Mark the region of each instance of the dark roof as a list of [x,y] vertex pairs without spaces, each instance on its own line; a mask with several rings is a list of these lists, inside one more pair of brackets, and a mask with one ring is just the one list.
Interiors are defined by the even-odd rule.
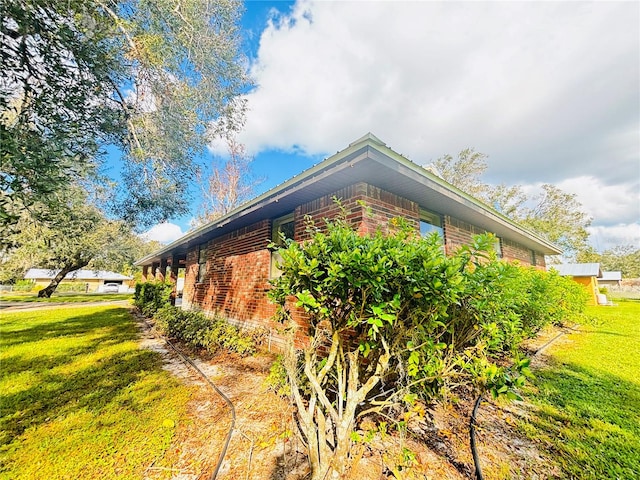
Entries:
[[448,183],[423,167],[416,164],[387,147],[380,139],[370,133],[352,143],[345,149],[237,208],[221,218],[188,232],[184,236],[156,252],[137,261],[136,265],[143,265],[158,261],[169,253],[180,255],[185,253],[194,246],[266,218],[274,218],[287,214],[300,205],[359,182],[365,182],[416,202],[422,207],[463,220],[485,230],[510,239],[543,254],[554,255],[562,253],[559,247],[532,232],[517,225],[505,216]]

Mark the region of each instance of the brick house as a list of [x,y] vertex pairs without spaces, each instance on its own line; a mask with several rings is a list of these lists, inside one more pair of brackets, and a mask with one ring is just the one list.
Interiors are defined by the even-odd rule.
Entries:
[[461,245],[469,242],[474,234],[493,232],[499,239],[496,248],[502,258],[545,269],[545,255],[556,255],[561,253],[558,247],[512,222],[506,217],[444,181],[429,171],[393,151],[372,134],[367,134],[336,154],[218,219],[189,232],[176,241],[158,251],[139,260],[136,264],[143,267],[143,279],[177,278],[181,268],[185,276],[182,307],[216,313],[241,326],[270,326],[275,307],[266,297],[270,279],[277,275],[277,253],[267,248],[270,242],[279,238],[278,231],[295,240],[303,240],[306,236],[304,217],[309,216],[321,227],[322,219],[334,217],[339,210],[332,198],[338,197],[348,213],[348,219],[363,235],[385,227],[391,218],[403,216],[424,234],[435,231],[442,235],[445,252],[451,252]]

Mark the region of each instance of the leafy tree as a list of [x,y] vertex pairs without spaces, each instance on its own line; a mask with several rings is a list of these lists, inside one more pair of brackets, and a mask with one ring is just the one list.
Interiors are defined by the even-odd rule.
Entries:
[[40,297],[50,297],[64,277],[69,273],[82,268],[105,269],[116,271],[124,271],[131,268],[136,258],[148,251],[144,241],[134,235],[124,222],[107,220],[102,212],[88,202],[86,196],[80,188],[68,190],[64,203],[61,207],[51,214],[50,221],[46,223],[38,222],[25,212],[18,223],[19,231],[12,235],[11,242],[15,246],[5,250],[0,271],[5,279],[15,280],[22,278],[27,269],[33,267],[48,268],[59,271],[48,287],[39,292]]
[[453,185],[499,211],[520,224],[537,232],[563,248],[565,256],[572,257],[586,248],[588,236],[587,228],[591,223],[591,219],[583,210],[575,195],[564,192],[556,186],[549,184],[542,184],[540,193],[528,198],[519,186],[507,186],[503,184],[493,186],[483,182],[481,176],[487,170],[486,156],[471,149],[464,149],[455,160],[451,155],[446,155],[433,163],[439,176]]
[[461,151],[456,159],[448,154],[441,157],[432,163],[437,175],[464,192],[479,199],[484,198],[490,187],[481,181],[481,177],[487,168],[487,155],[476,151],[472,148],[468,148]]
[[2,23],[0,38],[3,74],[0,84],[0,133],[2,137],[0,156],[0,225],[11,226],[18,222],[20,209],[40,205],[31,212],[46,220],[46,212],[64,204],[57,195],[79,180],[94,180],[105,145],[116,145],[126,158],[119,194],[118,213],[128,220],[147,223],[188,211],[187,185],[195,175],[194,161],[203,150],[211,133],[210,125],[215,119],[219,133],[236,131],[242,123],[244,105],[239,96],[249,84],[239,58],[238,23],[242,4],[235,0],[165,2],[160,0],[72,0],[61,2],[50,0],[9,0],[1,3]]
[[536,205],[532,208],[523,208],[516,215],[515,219],[525,226],[543,235],[553,242],[563,247],[565,257],[575,256],[578,252],[586,247],[589,234],[586,229],[591,223],[591,218],[582,210],[582,206],[577,200],[575,194],[569,194],[550,184],[543,184],[542,192],[533,199]]
[[247,156],[244,146],[231,137],[226,139],[229,153],[229,157],[222,165],[213,163],[212,172],[206,179],[200,179],[203,200],[199,208],[199,213],[194,222],[194,226],[205,224],[223,216],[249,199],[253,194],[255,187],[262,181],[252,176],[250,168],[251,159]]
[[611,271],[621,271],[623,278],[640,278],[640,249],[632,245],[621,245],[604,251],[600,254],[591,247],[582,250],[577,256],[577,261],[587,263],[600,263],[602,270]]

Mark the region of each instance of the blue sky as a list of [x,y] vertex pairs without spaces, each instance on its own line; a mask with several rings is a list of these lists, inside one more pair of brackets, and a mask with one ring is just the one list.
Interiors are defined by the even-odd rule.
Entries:
[[[535,192],[541,183],[552,183],[575,195],[594,220],[590,229],[592,245],[599,251],[617,244],[640,244],[640,40],[640,5],[636,2],[401,2],[381,1],[323,2],[303,0],[295,2],[247,2],[242,25],[245,51],[256,88],[247,95],[249,110],[246,126],[240,138],[254,158],[253,169],[256,176],[266,178],[256,194],[273,187],[347,145],[369,131],[418,164],[426,164],[443,155],[471,147],[488,155],[487,182],[520,185],[528,192]],[[190,216],[153,228],[149,236],[168,243],[188,229]]]

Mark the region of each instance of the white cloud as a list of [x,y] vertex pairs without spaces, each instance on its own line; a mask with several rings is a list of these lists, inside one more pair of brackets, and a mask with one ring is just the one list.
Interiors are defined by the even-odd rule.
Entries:
[[[555,185],[565,192],[576,195],[576,200],[582,205],[583,209],[593,220],[591,226],[587,228],[590,245],[600,252],[612,248],[617,245],[634,245],[640,248],[640,187],[638,183],[614,185],[605,185],[600,179],[589,176],[581,176],[573,178],[565,179]],[[532,198],[541,192],[541,183],[521,185],[522,190],[528,198]]]
[[627,245],[631,245],[640,248],[640,223],[622,224],[611,226],[593,226],[588,228],[590,235],[589,242],[596,250],[600,252],[611,249],[616,246]]
[[172,223],[164,222],[154,226],[140,236],[148,240],[154,240],[164,244],[167,244],[172,242],[185,235],[180,226]]
[[[299,1],[290,14],[274,18],[263,32],[252,72],[258,86],[248,97],[250,109],[242,139],[253,153],[271,149],[316,154],[332,153],[369,131],[417,163],[426,163],[446,153],[455,153],[470,146],[489,155],[488,182],[515,184],[551,183],[573,187],[596,217],[611,224],[633,222],[630,216],[638,197],[627,193],[637,191],[640,174],[640,59],[638,3],[525,2],[329,2]],[[570,180],[582,177],[599,189],[586,194]],[[610,186],[617,185],[624,196]]]
[[591,176],[582,176],[563,180],[556,185],[564,191],[575,194],[577,199],[583,206],[586,212],[593,216],[594,224],[609,225],[621,223],[630,223],[640,221],[640,189],[637,183],[630,185],[623,184],[617,185],[606,185],[600,180]]

